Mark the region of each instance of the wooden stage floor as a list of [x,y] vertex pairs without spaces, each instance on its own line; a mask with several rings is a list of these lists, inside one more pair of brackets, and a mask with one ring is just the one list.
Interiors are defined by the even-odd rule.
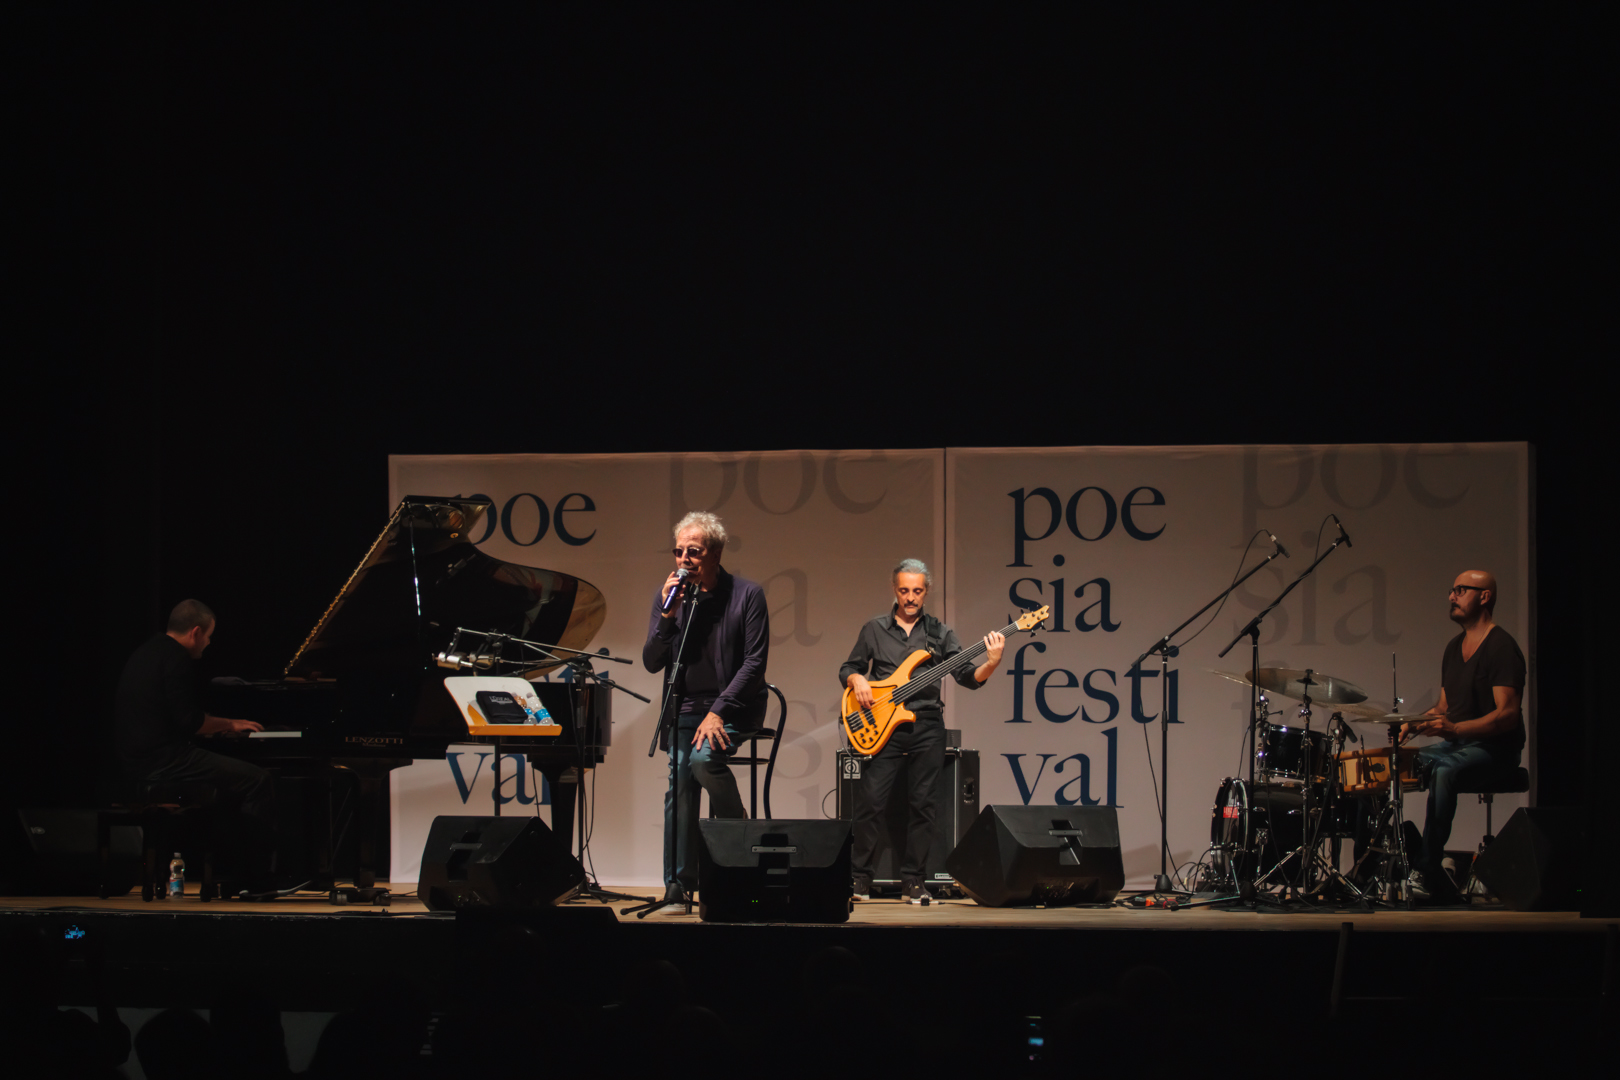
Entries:
[[[450,998],[486,984],[504,985],[516,970],[568,972],[571,999],[600,1004],[615,1000],[626,973],[656,957],[677,965],[704,1000],[727,1002],[740,986],[790,987],[809,959],[834,946],[847,948],[872,971],[906,970],[930,988],[974,986],[1027,998],[1036,1012],[1086,988],[1111,988],[1129,971],[1146,966],[1191,979],[1188,988],[1217,977],[1257,978],[1285,986],[1321,1011],[1341,992],[1345,1008],[1371,1016],[1393,999],[1426,1000],[1436,984],[1423,973],[1443,969],[1452,984],[1471,986],[1475,995],[1562,1013],[1570,1002],[1612,1001],[1620,933],[1615,920],[1583,919],[1576,913],[1518,913],[1496,905],[1461,909],[1278,912],[1207,907],[1175,911],[1126,908],[993,909],[958,899],[916,907],[895,899],[860,902],[844,924],[720,924],[680,914],[636,920],[596,901],[528,911],[427,912],[406,883],[389,907],[330,904],[323,893],[263,903],[199,902],[194,887],[183,901],[142,902],[138,893],[106,900],[80,897],[0,897],[0,945],[24,938],[97,942],[107,959],[107,993],[122,1007],[208,1007],[222,985],[240,981],[263,988],[287,1011],[335,1011],[356,1008],[389,988],[411,985],[419,995]],[[92,1001],[92,988],[81,970],[72,1000]]]
[[[1470,907],[1418,908],[1410,912],[1391,908],[1296,911],[1281,912],[1209,906],[1174,911],[1123,907],[1097,908],[986,908],[966,899],[937,901],[927,906],[908,905],[899,899],[857,902],[846,927],[1045,929],[1128,931],[1242,931],[1247,932],[1336,931],[1344,921],[1353,922],[1357,931],[1379,932],[1562,933],[1602,932],[1610,921],[1582,918],[1575,912],[1533,913],[1512,911],[1501,905],[1476,903]],[[0,897],[0,912],[90,911],[102,913],[232,917],[263,914],[289,919],[304,916],[446,917],[428,912],[414,897],[414,882],[390,885],[395,894],[391,906],[333,905],[321,894],[303,894],[264,903],[232,901],[200,902],[194,883],[183,901],[141,901],[138,892],[105,900],[80,897]],[[626,902],[605,905],[578,900],[567,908],[609,907],[620,923],[671,926],[703,926],[696,913],[656,915],[643,920],[617,914]],[[652,895],[651,890],[609,885],[610,890],[633,895]]]

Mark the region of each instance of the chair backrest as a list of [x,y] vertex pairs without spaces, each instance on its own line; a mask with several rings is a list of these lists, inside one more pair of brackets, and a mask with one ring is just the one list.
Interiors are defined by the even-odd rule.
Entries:
[[785,739],[787,706],[784,695],[774,684],[767,684],[767,689],[776,697],[779,704],[779,719],[768,760],[765,777],[763,796],[766,819],[771,818],[770,797],[771,784],[778,753]]
[[[750,787],[749,814],[751,818],[759,818],[760,791],[757,770],[760,763],[766,766],[763,790],[763,801],[766,820],[772,817],[770,805],[770,789],[778,753],[785,737],[787,708],[785,698],[781,691],[774,684],[766,684],[766,690],[775,696],[779,705],[778,723],[775,728],[763,724],[756,732],[741,736],[737,745],[739,751],[743,742],[747,742],[750,748],[747,754],[735,754],[729,758],[730,764],[747,765],[750,771]],[[762,758],[757,754],[757,741],[762,738],[770,738],[771,744],[769,754]]]

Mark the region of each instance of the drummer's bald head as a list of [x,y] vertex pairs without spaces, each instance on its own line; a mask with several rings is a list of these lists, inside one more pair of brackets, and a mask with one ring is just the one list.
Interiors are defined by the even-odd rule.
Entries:
[[1481,606],[1488,612],[1494,613],[1498,593],[1497,581],[1492,573],[1480,570],[1470,570],[1459,574],[1455,582],[1455,586],[1467,586],[1481,591]]

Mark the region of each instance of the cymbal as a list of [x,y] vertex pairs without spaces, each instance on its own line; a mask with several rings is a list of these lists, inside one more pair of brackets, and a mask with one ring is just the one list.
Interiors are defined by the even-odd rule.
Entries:
[[1204,671],[1246,686],[1250,685],[1248,678],[1244,673],[1205,668]]
[[1352,716],[1349,721],[1360,724],[1393,725],[1409,723],[1419,723],[1438,718],[1424,714],[1404,714],[1397,713],[1374,716]]
[[1359,686],[1322,672],[1299,669],[1262,668],[1252,674],[1245,674],[1244,681],[1251,681],[1266,691],[1301,701],[1308,695],[1314,704],[1331,705],[1355,704],[1367,700],[1368,696]]

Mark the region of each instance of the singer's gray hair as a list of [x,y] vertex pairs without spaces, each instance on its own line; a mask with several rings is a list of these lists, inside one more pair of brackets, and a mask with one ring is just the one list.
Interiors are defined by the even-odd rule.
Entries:
[[898,574],[903,573],[922,574],[925,579],[925,587],[932,588],[932,578],[928,567],[920,560],[912,558],[907,558],[901,560],[894,568],[891,577],[891,584],[897,584]]
[[166,628],[168,632],[184,635],[196,626],[211,627],[216,621],[214,612],[201,602],[194,599],[186,599],[177,604],[169,616]]
[[683,531],[697,529],[703,537],[705,547],[719,555],[729,538],[721,519],[710,511],[693,511],[688,513],[674,526],[673,535],[677,539]]

